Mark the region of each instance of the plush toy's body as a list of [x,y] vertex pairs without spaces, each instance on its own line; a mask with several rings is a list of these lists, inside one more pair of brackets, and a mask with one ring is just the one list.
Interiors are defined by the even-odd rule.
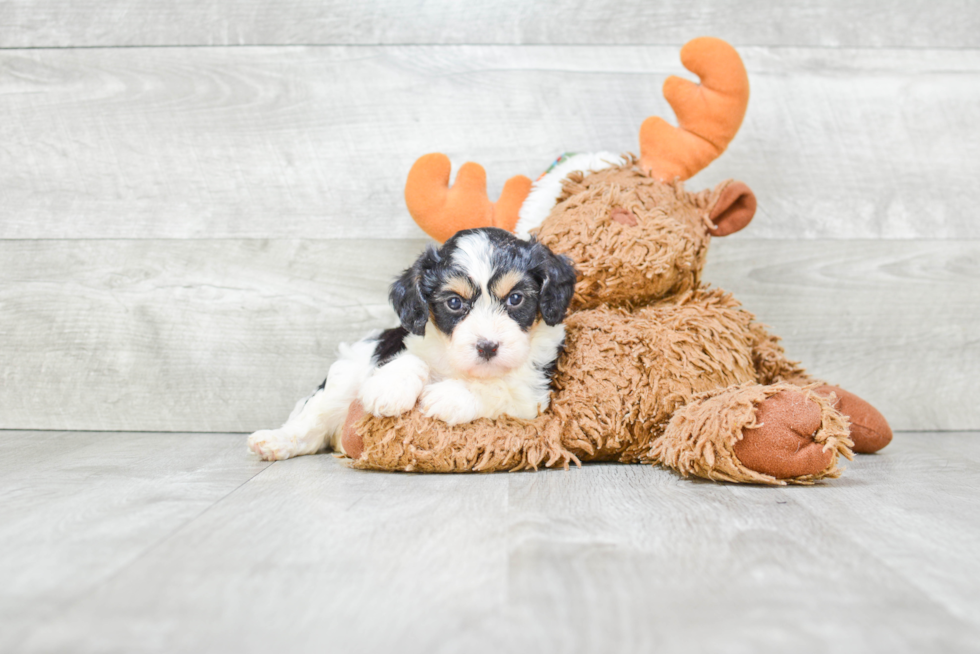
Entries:
[[[343,442],[355,468],[447,472],[514,470],[590,461],[642,462],[665,465],[681,472],[713,479],[765,483],[805,483],[839,475],[838,455],[879,450],[892,438],[886,421],[875,409],[855,395],[811,380],[797,363],[787,360],[777,340],[729,295],[701,284],[701,274],[710,239],[745,227],[755,211],[755,198],[744,184],[728,181],[709,191],[688,193],[678,178],[688,176],[724,149],[742,119],[732,119],[729,99],[748,101],[748,84],[741,63],[730,46],[714,39],[699,39],[685,46],[684,65],[701,75],[703,85],[691,91],[670,80],[664,88],[686,131],[648,120],[640,134],[644,155],[605,162],[600,170],[561,173],[560,195],[536,218],[528,208],[541,206],[546,179],[539,182],[520,215],[500,215],[500,207],[514,202],[483,203],[484,222],[530,230],[545,246],[572,259],[579,276],[566,327],[566,349],[559,361],[551,407],[534,420],[502,418],[452,426],[422,416],[417,410],[395,418],[377,418],[352,407]],[[438,154],[420,158],[410,175],[406,198],[420,225],[438,224],[442,234],[452,232],[453,206],[463,205],[468,190],[457,181],[445,204],[418,205],[428,185],[441,188],[445,200],[449,161]],[[720,98],[724,116],[708,126],[691,117],[683,103],[705,101],[711,115],[713,94]],[[708,64],[727,74],[709,83]],[[665,163],[677,142],[684,153]],[[704,141],[696,147],[684,145],[692,139]]]

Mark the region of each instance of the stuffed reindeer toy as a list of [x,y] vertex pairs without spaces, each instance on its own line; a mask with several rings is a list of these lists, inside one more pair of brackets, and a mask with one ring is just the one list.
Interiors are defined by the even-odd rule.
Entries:
[[877,451],[889,443],[893,434],[883,416],[862,398],[809,376],[798,363],[788,360],[778,340],[728,293],[703,284],[702,273],[710,240],[745,229],[753,217],[757,201],[746,184],[728,180],[709,190],[688,192],[682,184],[723,152],[741,125],[749,98],[748,76],[737,52],[722,40],[699,37],[681,49],[681,63],[700,78],[700,85],[673,76],[664,83],[664,95],[678,117],[678,129],[653,116],[640,126],[640,157],[602,153],[565,156],[534,184],[520,176],[507,181],[496,204],[487,199],[484,170],[472,162],[461,167],[454,185],[449,188],[450,162],[443,154],[429,154],[418,160],[409,173],[404,197],[417,224],[439,242],[452,238],[459,230],[495,227],[529,237],[572,264],[577,275],[564,324],[564,348],[555,365],[549,404],[535,417],[498,416],[451,424],[425,413],[420,405],[398,415],[375,415],[354,399],[335,444],[356,468],[426,472],[481,472],[522,470],[599,461],[653,464],[712,480],[768,484],[805,484],[841,475],[838,458]]

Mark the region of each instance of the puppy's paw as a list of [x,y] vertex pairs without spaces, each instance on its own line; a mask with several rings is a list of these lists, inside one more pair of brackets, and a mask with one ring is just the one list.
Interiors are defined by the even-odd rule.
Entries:
[[285,459],[306,453],[300,451],[300,444],[295,436],[281,429],[276,430],[259,430],[248,437],[248,449],[258,455],[263,459],[271,461]]
[[385,417],[398,416],[410,410],[415,406],[429,373],[428,367],[422,360],[411,355],[397,358],[379,369],[365,381],[361,388],[359,398],[365,410],[372,415]]
[[426,386],[422,392],[421,401],[421,409],[424,415],[454,425],[472,421],[479,417],[479,402],[470,390],[462,382],[455,380],[447,380]]

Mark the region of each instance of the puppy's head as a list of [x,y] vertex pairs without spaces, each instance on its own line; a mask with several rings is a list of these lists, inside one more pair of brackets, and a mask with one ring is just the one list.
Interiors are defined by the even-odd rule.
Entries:
[[562,321],[574,291],[576,273],[567,258],[555,255],[545,246],[533,240],[525,241],[497,227],[459,231],[438,250],[430,246],[415,263],[400,276],[391,287],[390,298],[403,326],[411,333],[444,340],[449,361],[455,370],[471,376],[484,378],[499,376],[521,365],[529,354],[531,337],[541,322],[553,327]]

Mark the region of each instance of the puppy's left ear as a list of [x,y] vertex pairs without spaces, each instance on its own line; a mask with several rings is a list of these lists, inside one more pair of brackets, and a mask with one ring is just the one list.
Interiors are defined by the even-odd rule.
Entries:
[[399,317],[402,326],[411,333],[420,336],[424,335],[425,329],[429,314],[429,310],[426,296],[423,290],[424,278],[433,268],[439,260],[439,256],[434,247],[429,246],[426,250],[412,266],[404,271],[395,281],[390,288],[389,298],[395,311]]
[[541,275],[542,281],[539,302],[539,310],[546,324],[552,326],[559,324],[564,319],[566,311],[573,296],[576,279],[576,272],[569,258],[563,255],[555,255],[544,245],[536,242],[534,246],[538,263],[537,268]]

